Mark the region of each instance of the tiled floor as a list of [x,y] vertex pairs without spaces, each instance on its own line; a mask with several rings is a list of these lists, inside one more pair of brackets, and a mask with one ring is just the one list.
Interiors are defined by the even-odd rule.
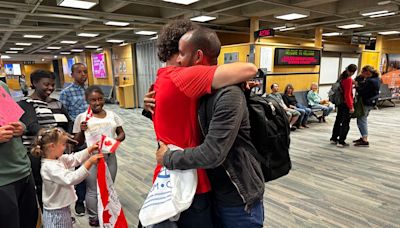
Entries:
[[[264,196],[265,214],[264,227],[400,227],[400,142],[398,136],[400,132],[400,103],[395,107],[372,111],[369,118],[371,147],[367,148],[357,148],[353,146],[341,149],[329,144],[329,140],[334,119],[334,115],[328,118],[328,123],[312,123],[310,129],[298,130],[292,134],[291,155],[294,167],[288,176],[266,184],[266,191]],[[136,227],[138,220],[137,216],[141,205],[150,187],[155,160],[156,143],[151,121],[140,115],[141,110],[129,110],[121,109],[115,105],[107,105],[107,108],[116,111],[124,120],[124,128],[127,134],[126,140],[122,143],[118,155],[118,171],[116,183],[117,190],[130,227]],[[348,142],[359,137],[356,121],[352,119]],[[75,227],[88,227],[87,216],[79,218]]]

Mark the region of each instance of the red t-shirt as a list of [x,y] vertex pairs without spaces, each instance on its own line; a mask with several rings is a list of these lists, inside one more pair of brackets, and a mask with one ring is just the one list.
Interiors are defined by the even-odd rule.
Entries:
[[353,107],[353,86],[352,79],[353,78],[349,77],[345,79],[344,78],[341,82],[341,84],[343,91],[343,95],[345,103],[349,109],[352,109]]
[[[153,116],[154,127],[157,139],[162,141],[167,144],[172,144],[184,149],[200,145],[200,130],[198,122],[198,103],[201,96],[211,93],[211,87],[214,74],[217,66],[200,66],[180,67],[171,66],[159,69],[157,75],[157,79],[154,85],[156,104],[155,113]],[[198,184],[196,193],[200,194],[210,191],[211,187],[205,169],[197,169],[198,179]],[[158,164],[154,173],[154,181],[162,167]]]

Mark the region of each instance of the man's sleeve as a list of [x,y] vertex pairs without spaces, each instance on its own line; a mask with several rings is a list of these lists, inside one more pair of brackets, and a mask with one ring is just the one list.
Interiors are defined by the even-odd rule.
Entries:
[[66,91],[64,90],[60,93],[60,97],[59,100],[63,105],[64,107],[68,109],[69,105],[69,99],[67,98]]
[[353,107],[353,99],[351,91],[352,91],[352,80],[343,80],[342,83],[343,83],[344,99],[346,104],[349,109],[352,109]]
[[188,169],[203,168],[207,169],[216,167],[222,164],[225,160],[238,134],[242,121],[244,108],[246,108],[245,98],[239,87],[232,89],[224,92],[216,102],[215,105],[215,109],[210,124],[209,129],[204,141],[200,146],[183,150],[168,151],[164,156],[163,165],[170,169],[179,169],[183,170]]
[[187,96],[193,98],[199,98],[204,95],[211,93],[211,87],[215,72],[218,66],[210,66],[196,65],[198,66],[186,67],[177,67],[173,73],[174,74],[171,78],[175,85]]

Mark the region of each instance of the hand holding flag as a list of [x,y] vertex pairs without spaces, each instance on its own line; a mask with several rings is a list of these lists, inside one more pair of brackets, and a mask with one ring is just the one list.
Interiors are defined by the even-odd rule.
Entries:
[[103,153],[115,153],[115,152],[119,146],[120,145],[120,141],[114,139],[106,136],[104,135],[102,135],[100,148],[99,148],[102,152]]

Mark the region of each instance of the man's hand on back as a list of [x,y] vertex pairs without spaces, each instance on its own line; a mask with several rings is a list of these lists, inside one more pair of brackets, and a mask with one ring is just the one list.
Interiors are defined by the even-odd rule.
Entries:
[[167,144],[166,146],[161,140],[159,143],[160,147],[158,149],[156,153],[156,159],[158,163],[158,164],[162,164],[163,160],[163,158],[165,154],[168,150]]
[[153,115],[154,113],[155,101],[154,97],[155,95],[155,91],[149,91],[149,92],[145,94],[144,99],[144,109],[147,111],[152,113]]

